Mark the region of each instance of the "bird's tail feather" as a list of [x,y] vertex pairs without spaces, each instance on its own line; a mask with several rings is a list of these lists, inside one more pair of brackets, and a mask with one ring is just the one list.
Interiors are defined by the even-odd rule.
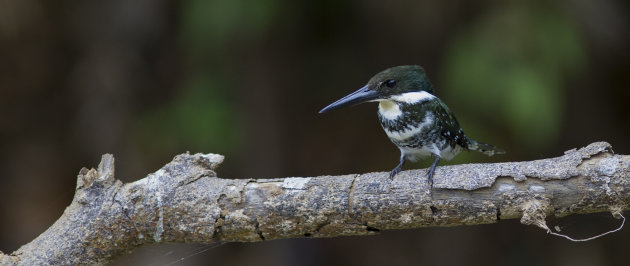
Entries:
[[468,141],[468,146],[469,150],[472,150],[480,152],[488,156],[492,156],[496,154],[505,154],[504,150],[489,144],[483,143],[469,138]]

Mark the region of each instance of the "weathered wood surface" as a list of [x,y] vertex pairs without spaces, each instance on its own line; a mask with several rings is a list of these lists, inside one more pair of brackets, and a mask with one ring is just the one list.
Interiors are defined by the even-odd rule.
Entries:
[[609,212],[619,214],[630,207],[630,155],[614,155],[608,143],[598,142],[581,149],[568,151],[561,157],[533,161],[485,164],[471,164],[437,167],[434,188],[430,191],[426,182],[426,169],[403,171],[391,182],[385,172],[337,176],[293,177],[270,179],[224,179],[216,177],[215,169],[223,161],[223,156],[212,154],[181,154],[161,169],[136,182],[125,184],[114,178],[114,160],[112,155],[104,155],[98,169],[82,169],[78,176],[75,198],[56,223],[34,240],[11,254],[0,254],[0,265],[80,264],[107,263],[112,257],[128,252],[141,245],[160,242],[210,243],[220,241],[258,241],[287,238],[312,237],[333,237],[347,235],[370,235],[382,230],[442,226],[452,226],[493,223],[501,219],[521,219],[522,223],[543,226],[548,215],[563,216],[578,213]]

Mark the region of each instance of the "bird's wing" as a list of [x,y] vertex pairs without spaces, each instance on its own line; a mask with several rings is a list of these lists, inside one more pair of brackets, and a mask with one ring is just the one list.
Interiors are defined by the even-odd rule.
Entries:
[[427,103],[433,105],[432,107],[438,127],[440,128],[440,133],[441,135],[462,147],[468,149],[468,144],[467,137],[461,128],[457,120],[451,111],[444,102],[438,98],[437,98]]

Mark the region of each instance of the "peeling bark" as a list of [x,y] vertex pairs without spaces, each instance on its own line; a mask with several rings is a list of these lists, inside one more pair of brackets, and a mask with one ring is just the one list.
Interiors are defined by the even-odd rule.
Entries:
[[59,219],[36,239],[9,255],[0,253],[0,265],[22,264],[27,265],[52,264],[102,264],[141,245],[166,242],[195,243],[262,241],[286,238],[313,237],[333,237],[347,235],[371,235],[383,230],[441,226],[451,226],[494,223],[501,219],[520,219],[523,224],[545,225],[545,218],[552,215],[559,217],[577,213],[611,212],[616,215],[630,208],[630,156],[614,154],[608,143],[598,142],[581,149],[568,151],[561,157],[524,162],[455,165],[436,168],[434,188],[429,191],[425,169],[400,172],[392,182],[386,172],[333,176],[235,180],[218,178],[214,171],[223,160],[223,156],[214,154],[182,154],[159,170],[138,181],[126,184],[114,178],[114,160],[112,155],[106,154],[96,170],[83,168],[78,175],[75,197]]

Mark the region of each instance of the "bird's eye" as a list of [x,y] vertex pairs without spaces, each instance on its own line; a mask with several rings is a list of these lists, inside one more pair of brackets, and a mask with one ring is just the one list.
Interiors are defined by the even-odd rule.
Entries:
[[392,88],[396,85],[396,81],[392,79],[388,80],[385,83],[387,87]]

